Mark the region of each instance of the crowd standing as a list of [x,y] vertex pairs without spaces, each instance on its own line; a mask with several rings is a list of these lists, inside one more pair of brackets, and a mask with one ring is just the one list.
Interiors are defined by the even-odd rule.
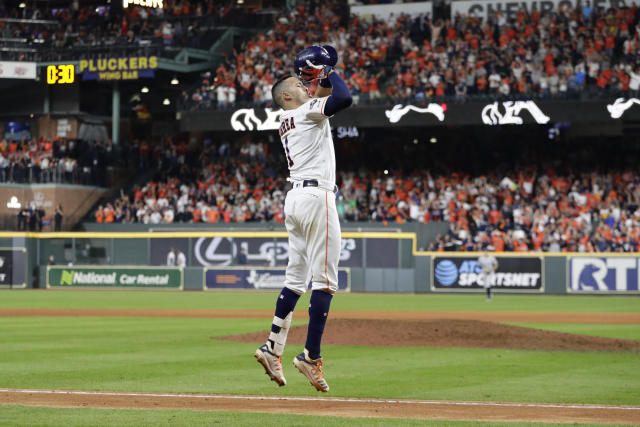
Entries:
[[158,54],[166,47],[186,47],[207,49],[209,45],[202,45],[207,31],[217,26],[228,25],[249,25],[255,11],[236,7],[236,2],[229,0],[163,0],[163,8],[148,8],[131,4],[126,8],[118,10],[110,4],[100,5],[70,2],[66,5],[58,6],[47,3],[23,3],[23,8],[8,2],[0,2],[0,36],[0,45],[3,49],[3,57],[19,60],[41,60],[59,58],[91,57],[93,52],[100,55],[101,49],[131,49],[158,48],[152,52]]
[[[337,210],[342,221],[372,221],[387,224],[449,222],[450,231],[440,236],[426,248],[432,250],[559,251],[640,251],[640,175],[636,168],[614,172],[581,172],[555,164],[507,169],[485,174],[475,174],[453,171],[444,173],[421,169],[406,173],[402,171],[384,172],[363,168],[338,172]],[[200,148],[193,144],[165,142],[155,155],[159,172],[152,180],[99,207],[94,214],[97,222],[113,223],[130,222],[153,224],[180,222],[197,223],[284,222],[283,205],[287,187],[285,166],[277,145],[247,139],[237,144],[207,142]]]
[[378,102],[383,97],[395,102],[428,102],[446,97],[464,101],[472,97],[513,98],[537,96],[558,98],[629,95],[637,95],[640,87],[640,11],[635,4],[627,8],[592,8],[587,4],[575,8],[565,5],[547,12],[519,10],[511,20],[504,12],[499,11],[485,21],[478,17],[458,15],[445,19],[422,15],[412,16],[403,14],[384,19],[368,16],[349,15],[341,2],[329,1],[321,4],[303,3],[291,9],[288,15],[281,16],[272,27],[249,40],[215,69],[203,74],[201,83],[195,90],[182,92],[182,106],[187,109],[224,108],[238,104],[271,105],[269,88],[277,78],[292,71],[292,54],[310,44],[329,44],[336,47],[341,59],[337,68],[347,79],[355,103]]
[[112,155],[113,147],[110,140],[106,143],[100,142],[60,138],[47,139],[49,138],[24,138],[20,141],[9,139],[0,139],[0,182],[27,183],[69,183],[73,184],[106,186],[108,184],[106,170],[113,160]]

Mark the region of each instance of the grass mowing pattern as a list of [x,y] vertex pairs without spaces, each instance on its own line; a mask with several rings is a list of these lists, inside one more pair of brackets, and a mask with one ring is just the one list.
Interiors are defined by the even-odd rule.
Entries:
[[[484,294],[461,295],[423,294],[337,294],[332,303],[332,310],[422,310],[447,311],[500,311],[587,312],[619,312],[640,313],[640,298],[625,296],[559,296],[537,295],[508,295],[498,294],[490,304],[484,302]],[[167,291],[99,291],[54,290],[36,291],[5,291],[1,293],[0,308],[87,308],[131,309],[140,308],[177,309],[273,309],[277,292],[199,292]],[[299,303],[299,309],[306,306],[309,297],[308,293]]]
[[[267,321],[256,319],[183,319],[114,317],[87,317],[27,318],[0,318],[0,347],[4,349],[0,367],[3,388],[24,388],[205,393],[316,395],[305,379],[291,366],[291,360],[300,350],[299,346],[289,345],[283,358],[288,387],[279,388],[269,381],[252,356],[258,344],[210,340],[211,337],[265,330]],[[597,353],[526,351],[466,348],[324,346],[325,371],[333,396],[391,398],[623,404],[636,404],[640,389],[640,359],[637,353]]]
[[[316,395],[304,378],[295,371],[290,361],[300,348],[289,346],[285,354],[285,371],[289,385],[278,389],[266,377],[252,356],[257,344],[214,341],[210,337],[258,331],[266,331],[270,319],[182,319],[109,317],[39,318],[0,318],[0,375],[2,387],[165,392],[306,395]],[[491,349],[417,348],[326,346],[324,350],[327,378],[331,384],[333,396],[423,399],[488,400],[618,404],[637,405],[640,392],[640,359],[637,354],[523,351]],[[430,426],[531,426],[540,423],[478,423],[397,419],[369,419],[218,412],[40,408],[0,405],[0,425],[61,426],[122,425],[211,425],[316,426],[319,422],[327,426],[425,425]],[[607,296],[497,295],[492,304],[486,304],[482,295],[396,295],[342,294],[333,300],[332,308],[341,310],[529,311],[588,312],[640,312],[640,298]],[[70,291],[0,291],[0,308],[43,308],[272,309],[277,294],[273,292],[230,292]],[[640,325],[579,325],[526,323],[522,326],[618,338],[640,339]],[[304,324],[308,294],[300,302],[295,324]]]
[[[320,419],[316,416],[234,412],[167,410],[115,410],[84,408],[80,409],[58,408],[46,408],[19,406],[0,406],[0,425],[28,425],[32,427],[47,426],[59,427],[112,426],[182,426],[189,427],[206,425],[280,427],[285,426],[308,427],[342,427],[346,425],[355,427],[398,426],[477,427],[505,426],[514,427],[539,426],[541,423],[485,423],[479,422],[414,420],[410,419],[370,418],[363,419],[325,416]],[[567,424],[543,424],[547,426],[567,426]],[[594,424],[581,424],[581,427],[597,426]]]
[[504,322],[511,325],[547,330],[592,336],[604,337],[620,339],[635,340],[640,340],[640,325],[628,325],[586,324],[543,323],[517,322]]

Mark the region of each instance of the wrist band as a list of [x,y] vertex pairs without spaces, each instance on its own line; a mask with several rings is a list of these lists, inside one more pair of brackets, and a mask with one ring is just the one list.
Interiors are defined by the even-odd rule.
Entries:
[[329,79],[330,78],[324,78],[319,81],[319,85],[322,87],[327,88],[332,88],[332,85]]

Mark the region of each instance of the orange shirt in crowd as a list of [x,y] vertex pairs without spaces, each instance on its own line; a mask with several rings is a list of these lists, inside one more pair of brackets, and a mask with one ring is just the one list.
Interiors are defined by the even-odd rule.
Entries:
[[114,212],[114,210],[110,208],[105,208],[103,212],[104,220],[107,223],[113,223],[115,219]]
[[215,209],[208,209],[206,213],[207,218],[207,222],[211,223],[215,223],[219,221],[220,215],[217,209],[213,208]]

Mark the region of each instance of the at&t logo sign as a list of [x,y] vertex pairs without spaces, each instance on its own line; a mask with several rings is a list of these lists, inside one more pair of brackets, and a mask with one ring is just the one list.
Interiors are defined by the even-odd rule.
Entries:
[[458,275],[458,270],[456,266],[451,260],[445,260],[438,263],[435,269],[435,278],[441,285],[445,286],[449,286],[456,282]]

